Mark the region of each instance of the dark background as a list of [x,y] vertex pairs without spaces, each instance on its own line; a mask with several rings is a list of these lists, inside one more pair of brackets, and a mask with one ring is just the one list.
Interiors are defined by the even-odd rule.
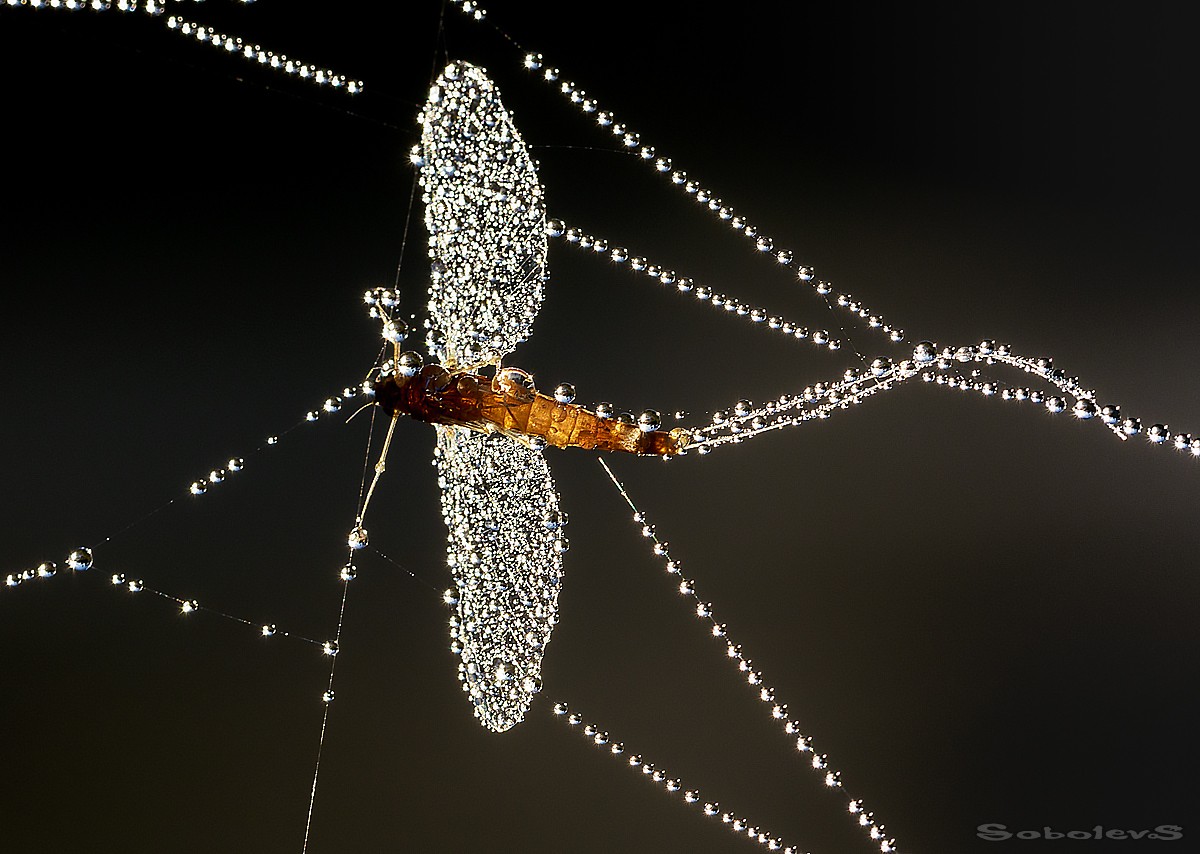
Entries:
[[[836,328],[843,320],[650,169],[614,152],[610,138],[520,68],[520,52],[451,8],[440,39],[438,2],[400,4],[400,22],[368,3],[188,5],[195,19],[367,80],[367,94],[351,100],[264,72],[140,19],[0,7],[5,166],[2,192],[3,574],[95,544],[95,571],[0,591],[0,849],[23,852],[299,851],[329,663],[312,647],[109,586],[113,571],[227,612],[322,639],[333,635],[368,421],[331,417],[253,452],[373,364],[379,333],[359,302],[363,288],[393,282],[408,210],[415,113],[444,50],[490,69],[541,165],[551,214],[801,324]],[[1188,843],[979,841],[975,826],[1147,829],[1173,823],[1196,835],[1197,460],[1038,408],[913,383],[834,418],[700,458],[611,461],[736,639],[905,851],[1161,851]],[[1197,367],[1195,55],[1180,19],[1118,3],[1038,4],[749,4],[703,14],[695,3],[492,3],[488,20],[551,62],[804,261],[910,333],[899,347],[868,330],[849,330],[864,354],[902,358],[920,337],[956,345],[994,337],[1079,375],[1130,414],[1200,433]],[[457,686],[438,591],[447,584],[429,428],[404,422],[368,522],[374,548],[356,557],[312,829],[310,851],[736,852],[750,845],[613,760],[548,714],[560,699],[703,792],[813,853],[874,850],[771,721],[676,594],[589,453],[551,454],[572,541],[558,627],[545,660],[545,691],[525,724],[499,737],[477,726]],[[554,242],[551,289],[532,338],[513,358],[548,386],[570,379],[585,402],[706,414],[741,397],[765,399],[839,376],[856,358],[774,336]],[[400,277],[406,306],[424,304],[423,230],[416,212]],[[194,501],[185,486],[234,453],[247,457],[247,471]]]

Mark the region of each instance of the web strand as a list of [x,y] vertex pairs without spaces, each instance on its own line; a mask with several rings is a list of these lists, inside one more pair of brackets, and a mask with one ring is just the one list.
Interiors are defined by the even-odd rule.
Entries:
[[[651,762],[639,753],[630,753],[626,759],[628,766],[662,787],[664,793],[671,794],[681,791],[684,804],[697,806],[705,816],[718,819],[736,833],[771,850],[781,850],[786,854],[799,854],[800,849],[784,842],[784,840],[733,811],[723,810],[718,802],[702,799],[698,789],[685,785],[681,779],[670,774],[660,765]],[[585,723],[582,715],[571,712],[566,703],[558,702],[552,708],[554,715],[563,719],[573,728],[577,728],[583,736],[600,748],[606,748],[610,755],[617,758],[623,757],[627,751],[625,744],[595,724]]]
[[[741,645],[730,639],[726,624],[719,622],[713,613],[712,604],[701,599],[692,580],[683,576],[680,562],[671,557],[667,542],[659,537],[656,531],[603,458],[597,457],[599,463],[622,498],[633,512],[633,520],[642,525],[642,536],[651,542],[654,555],[663,560],[667,573],[679,577],[678,591],[695,603],[694,610],[696,617],[709,623],[712,637],[726,640],[727,656],[738,668],[757,695],[757,699],[769,708],[771,716],[789,739],[794,739],[796,750],[807,757],[813,770],[822,775],[825,786],[841,792],[847,798],[847,809],[883,854],[897,851],[895,840],[886,835],[884,827],[864,805],[862,800],[851,796],[844,789],[840,771],[832,769],[827,754],[817,753],[811,736],[804,733],[799,722],[790,715],[788,704],[778,699],[774,688],[768,686],[762,673],[754,666]],[[770,837],[761,837],[757,840],[767,845]]]

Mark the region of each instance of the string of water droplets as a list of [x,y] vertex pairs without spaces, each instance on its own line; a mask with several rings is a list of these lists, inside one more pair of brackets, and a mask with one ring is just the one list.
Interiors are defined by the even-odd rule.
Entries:
[[[1119,405],[1096,405],[1096,391],[1084,388],[1080,380],[1054,367],[1052,359],[1014,355],[1011,346],[987,339],[974,346],[937,348],[932,342],[921,341],[913,351],[913,358],[895,364],[885,356],[874,359],[866,372],[851,367],[839,381],[807,387],[800,395],[784,395],[757,408],[745,400],[738,401],[732,414],[725,410],[715,411],[711,424],[691,430],[697,451],[704,455],[719,445],[741,443],[745,438],[817,418],[826,419],[834,410],[845,409],[918,374],[927,382],[1015,401],[1044,402],[1049,413],[1061,413],[1068,408],[1067,396],[1074,399],[1070,412],[1082,421],[1097,417],[1122,440],[1142,432],[1140,419],[1122,416]],[[723,294],[719,294],[641,256],[632,256],[623,246],[609,250],[607,240],[584,232],[556,219],[547,221],[547,234],[595,254],[607,253],[615,263],[629,263],[631,269],[713,305],[799,340],[808,339],[833,351],[842,345],[825,330],[814,331]],[[919,367],[931,364],[945,372],[955,364],[968,362],[1011,366],[1048,382],[1063,394],[1047,396],[1037,389],[1014,387],[983,377],[977,369],[968,376],[921,371]],[[1187,433],[1172,434],[1166,424],[1153,424],[1145,433],[1153,444],[1167,444],[1200,457],[1200,441]],[[838,303],[865,317],[871,327],[882,325],[880,320],[846,294],[837,295]],[[890,330],[892,340],[898,342],[904,337],[898,330]]]
[[[789,249],[776,249],[774,239],[766,235],[698,181],[689,178],[687,172],[676,168],[671,158],[659,155],[653,146],[643,144],[640,134],[632,131],[623,123],[617,121],[612,111],[599,109],[598,103],[571,81],[560,81],[561,72],[556,68],[545,67],[542,54],[526,53],[523,63],[528,70],[542,70],[542,79],[548,83],[559,83],[557,90],[586,114],[595,114],[597,125],[609,129],[628,151],[635,153],[642,161],[652,162],[656,171],[669,177],[672,184],[679,186],[698,203],[732,228],[753,241],[754,247],[759,253],[771,258],[781,267],[795,268],[798,281],[808,284],[823,300],[828,310],[835,312],[835,304],[853,314],[857,319],[866,321],[869,328],[882,330],[893,343],[903,341],[904,333],[849,294],[839,292],[832,302],[829,297],[834,288],[829,282],[816,278],[813,266],[795,263],[795,253]],[[770,315],[763,309],[751,309],[743,304],[724,300],[723,295],[715,295],[707,288],[696,288],[695,295],[700,300],[714,298],[714,306],[725,304],[727,309],[742,314],[752,314],[751,320],[767,320]],[[833,350],[839,349],[842,342],[823,331],[813,343],[826,344]],[[623,261],[614,250],[612,257],[617,261]],[[865,361],[864,355],[856,350],[857,355]]]
[[643,143],[641,135],[619,121],[611,110],[601,109],[599,103],[572,81],[562,79],[560,69],[546,66],[543,56],[538,53],[526,53],[523,60],[525,69],[542,72],[540,76],[546,83],[557,84],[556,90],[585,114],[595,116],[596,125],[608,129],[626,150],[635,153],[640,160],[652,164],[657,173],[667,176],[672,184],[679,187],[704,209],[752,242],[757,252],[774,260],[778,266],[795,270],[797,280],[810,286],[832,312],[837,306],[866,321],[869,328],[881,330],[893,342],[903,341],[904,331],[884,319],[882,315],[868,308],[850,294],[838,293],[831,302],[829,296],[834,290],[831,283],[817,278],[813,266],[797,262],[795,251],[785,248],[777,248],[775,239],[765,234],[703,183],[690,177],[686,171],[678,168],[671,157],[660,154],[654,146]]
[[[322,647],[324,654],[334,655],[337,649],[336,634],[334,641],[318,641],[297,632],[280,629],[276,624],[253,621],[201,603],[196,599],[162,590],[148,584],[141,578],[132,578],[119,571],[111,574],[109,579],[113,587],[122,587],[131,594],[146,592],[176,604],[183,614],[204,612],[253,628],[263,637],[289,637]],[[338,394],[327,397],[319,410],[310,410],[303,419],[281,434],[268,436],[249,456],[254,456],[277,444],[300,425],[320,421],[320,413],[332,414],[340,411],[348,399],[358,395],[369,399],[373,392],[368,382],[359,388],[347,386]],[[79,547],[70,551],[65,560],[65,567],[73,572],[87,572],[95,567],[95,553],[101,544],[107,544],[176,503],[173,498],[92,545]],[[224,465],[211,469],[207,475],[191,482],[187,489],[188,494],[198,497],[207,494],[211,487],[224,483],[233,475],[242,473],[247,463],[243,457],[232,456]],[[5,588],[15,588],[30,582],[50,580],[58,575],[59,567],[54,560],[44,560],[35,567],[6,573]],[[352,551],[367,546],[366,532],[361,528],[361,511],[357,523],[347,539]],[[356,568],[349,559],[339,571],[339,579],[348,582],[356,576]]]
[[[367,509],[377,483],[386,468],[384,463],[395,425],[395,418],[390,423],[382,452],[369,487],[361,482],[354,526],[347,537],[348,558],[338,572],[342,588],[335,631],[331,640],[319,641],[298,633],[281,629],[275,623],[258,623],[216,608],[149,586],[142,578],[130,579],[120,571],[109,576],[112,586],[124,587],[131,594],[147,592],[174,603],[184,615],[203,612],[253,628],[263,639],[277,636],[293,638],[320,648],[323,655],[330,658],[328,677],[321,698],[324,707],[315,758],[303,839],[302,852],[308,848],[323,748],[328,727],[329,707],[335,698],[336,658],[340,649],[350,582],[357,577],[357,568],[353,561],[354,553],[369,546],[369,536],[363,525]],[[359,394],[369,399],[374,395],[370,382],[363,382],[360,388],[344,387],[341,394],[327,397],[319,410],[309,410],[302,421],[285,432],[284,436],[299,425],[319,421],[321,412],[332,414],[340,411],[347,400]],[[224,467],[212,469],[207,476],[192,482],[187,491],[195,497],[208,494],[209,487],[224,483],[229,476],[243,471],[246,463],[242,457],[231,457]],[[6,587],[16,587],[28,581],[49,579],[58,575],[58,566],[52,561],[44,561],[36,568],[7,574]],[[69,552],[65,565],[73,572],[86,572],[96,566],[92,547],[80,547]],[[256,453],[279,444],[279,436],[271,435],[257,448]],[[123,532],[173,503],[175,499],[123,528]],[[102,542],[111,542],[111,535]],[[369,442],[366,453],[370,454]]]
[[[4,0],[4,5],[13,7],[22,6],[38,9],[47,9],[67,11],[81,11],[104,12],[114,10],[127,13],[141,11],[151,15],[161,14],[164,6],[168,0],[100,0]],[[254,0],[241,0],[246,3]]]
[[[740,317],[748,317],[750,321],[799,340],[809,339],[813,344],[835,351],[841,349],[842,342],[825,329],[810,331],[807,327],[788,320],[761,307],[752,307],[738,299],[699,284],[691,277],[679,274],[673,269],[654,263],[644,256],[631,254],[630,250],[622,246],[611,248],[608,240],[567,225],[560,219],[547,220],[547,236],[562,239],[568,244],[598,256],[606,256],[616,264],[627,264],[631,271],[644,273],[649,279],[665,286],[673,286],[681,294],[691,294],[699,301]],[[902,332],[891,330],[894,342],[902,339]],[[874,327],[883,322],[871,315],[868,322]],[[855,310],[868,311],[855,304]]]
[[[362,93],[364,87],[363,80],[350,78],[331,69],[296,60],[234,35],[227,34],[178,15],[171,15],[163,19],[166,27],[223,52],[320,86],[326,86],[351,95]],[[181,0],[87,0],[2,0],[5,6],[71,11],[143,13],[152,17],[162,17],[171,4],[180,4]],[[246,6],[255,0],[238,0]]]
[[809,765],[822,776],[825,786],[842,792],[847,797],[847,809],[873,842],[879,843],[880,851],[886,854],[897,851],[895,839],[887,836],[883,825],[876,820],[873,812],[866,809],[862,800],[851,796],[845,791],[840,772],[830,766],[828,755],[816,752],[812,736],[804,733],[798,720],[790,715],[788,704],[779,699],[774,688],[768,685],[763,674],[746,654],[742,645],[730,637],[727,625],[715,617],[712,603],[700,598],[695,581],[683,575],[682,563],[671,555],[668,542],[660,537],[645,513],[637,507],[625,487],[602,458],[598,458],[599,463],[632,512],[634,522],[640,525],[642,536],[650,541],[653,554],[662,561],[667,575],[679,577],[678,592],[692,601],[695,617],[707,623],[712,637],[725,639],[726,655],[744,677],[746,682],[755,692],[757,699],[769,709],[769,714],[800,753],[811,754]]
[[[856,368],[848,369],[841,380],[808,387],[798,396],[785,395],[758,408],[743,399],[733,406],[734,413],[717,409],[710,425],[693,429],[692,434],[699,453],[704,454],[719,445],[740,443],[749,437],[818,418],[824,419],[837,408],[842,410],[919,373],[925,381],[1015,401],[1044,402],[1049,413],[1066,412],[1069,397],[1074,399],[1070,412],[1082,421],[1097,417],[1122,440],[1142,432],[1140,418],[1122,417],[1119,405],[1096,405],[1096,391],[1082,387],[1080,380],[1054,367],[1052,359],[1014,355],[1011,346],[987,339],[974,346],[937,348],[931,341],[921,341],[913,351],[913,359],[894,364],[886,356],[872,360],[866,373]],[[631,269],[665,285],[674,285],[680,293],[692,293],[697,299],[787,335],[835,350],[842,346],[827,330],[812,330],[697,284],[691,279],[618,247],[609,250],[607,240],[584,232],[557,219],[547,221],[547,234],[595,254],[607,253],[614,263],[629,263]],[[1064,394],[1046,397],[1040,390],[1009,386],[983,377],[977,369],[968,376],[922,372],[919,367],[931,364],[945,372],[956,363],[1006,364],[1046,381]],[[1152,444],[1169,444],[1200,457],[1200,441],[1187,433],[1172,434],[1166,424],[1153,424],[1145,433]],[[882,327],[882,322],[847,294],[837,294],[837,302],[867,320],[871,327]],[[892,341],[900,342],[904,335],[898,330],[889,330]]]
[[[785,395],[758,408],[743,400],[736,403],[733,414],[718,409],[710,425],[692,431],[702,454],[721,444],[737,443],[750,436],[817,418],[826,418],[835,409],[846,408],[919,373],[918,365],[933,363],[944,372],[956,362],[978,362],[1009,365],[1044,379],[1075,400],[1072,412],[1083,421],[1098,415],[1122,440],[1141,431],[1138,419],[1120,418],[1119,406],[1096,407],[1094,390],[1084,389],[1079,380],[1054,367],[1051,359],[1013,355],[1011,346],[986,340],[973,347],[944,348],[939,352],[933,342],[920,342],[910,359],[895,365],[883,356],[872,361],[866,374],[856,368],[848,369],[840,381],[806,388],[800,396]],[[596,254],[607,254],[616,263],[628,262],[631,269],[683,293],[693,293],[697,299],[799,340],[808,339],[833,351],[842,346],[827,330],[812,330],[712,290],[640,256],[633,256],[623,246],[609,250],[607,240],[567,226],[561,219],[547,221],[547,235]],[[977,370],[969,377],[922,373],[922,379],[955,388],[976,390],[987,396],[998,394],[1005,400],[1044,402],[1040,391],[1006,386],[983,378]],[[1194,442],[1188,433],[1172,437],[1165,425],[1155,425],[1147,432],[1152,442],[1163,443],[1172,438],[1175,447],[1192,449]],[[882,322],[847,295],[838,294],[838,302],[866,318],[873,328]],[[1066,410],[1066,400],[1054,395],[1045,400],[1048,411],[1055,413]],[[903,338],[899,331],[890,331],[893,342]],[[1200,454],[1200,442],[1195,442],[1195,453]]]
[[[632,753],[627,758],[628,766],[658,784],[662,784],[664,791],[668,793],[683,791],[684,804],[699,805],[704,815],[711,817],[720,816],[720,820],[737,833],[745,833],[750,840],[766,846],[770,850],[781,850],[786,854],[800,854],[798,847],[787,844],[780,838],[731,811],[722,811],[719,803],[712,801],[701,802],[700,790],[685,787],[682,779],[672,776],[660,766],[647,760],[641,753]],[[609,732],[592,723],[585,723],[582,715],[571,712],[567,704],[558,702],[552,708],[554,715],[563,718],[570,726],[580,728],[582,735],[597,746],[608,747],[608,752],[615,757],[621,757],[627,752],[624,742],[613,739]]]
[[[709,425],[692,428],[693,448],[702,455],[721,445],[737,444],[753,436],[816,419],[826,419],[835,411],[847,409],[882,391],[890,390],[917,375],[926,382],[1014,402],[1028,401],[1044,405],[1052,415],[1069,411],[1078,421],[1098,420],[1122,440],[1144,433],[1150,444],[1169,446],[1200,458],[1200,440],[1185,432],[1173,433],[1166,424],[1157,423],[1144,430],[1141,419],[1123,415],[1119,404],[1098,405],[1095,390],[1084,387],[1080,380],[1054,367],[1053,360],[1013,354],[1010,346],[985,339],[977,345],[939,348],[930,341],[919,342],[911,358],[895,363],[885,358],[876,358],[865,373],[855,368],[847,369],[840,380],[808,386],[798,395],[783,394],[777,399],[757,406],[746,400],[737,401],[730,410],[716,410]],[[1047,394],[1039,389],[1026,386],[1010,386],[984,377],[978,369],[971,369],[967,375],[947,372],[956,365],[968,363],[990,365],[1002,364],[1017,368],[1056,388],[1061,394]]]

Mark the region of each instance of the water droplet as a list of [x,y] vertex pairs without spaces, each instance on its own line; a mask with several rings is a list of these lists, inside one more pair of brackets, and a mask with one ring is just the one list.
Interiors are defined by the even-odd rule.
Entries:
[[369,540],[367,531],[361,526],[357,526],[348,534],[347,543],[349,548],[357,550],[365,548],[368,544]]
[[90,569],[93,564],[93,556],[92,551],[88,548],[81,548],[71,551],[67,558],[67,564],[72,570],[83,571]]
[[918,364],[927,364],[933,362],[938,356],[937,346],[933,342],[927,341],[921,341],[915,347],[913,353],[913,361]]
[[660,413],[654,410],[645,410],[638,416],[637,425],[641,431],[646,432],[656,431],[661,427],[662,419]]
[[397,361],[397,371],[401,376],[408,377],[414,377],[423,365],[424,359],[420,353],[414,351],[408,351],[401,354]]
[[382,330],[382,337],[386,340],[394,344],[399,344],[406,338],[408,331],[408,326],[404,321],[396,319],[391,319],[384,324]]

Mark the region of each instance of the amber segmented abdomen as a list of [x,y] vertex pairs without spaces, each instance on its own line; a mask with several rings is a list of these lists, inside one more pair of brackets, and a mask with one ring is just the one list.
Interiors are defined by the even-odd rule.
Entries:
[[642,455],[674,455],[682,451],[688,439],[686,431],[644,431],[635,425],[600,417],[579,405],[560,402],[544,394],[529,391],[512,384],[496,384],[489,378],[468,373],[452,374],[441,366],[431,365],[423,368],[411,379],[390,377],[376,383],[376,399],[391,414],[399,410],[425,422],[459,425],[482,432],[498,431],[518,436],[541,437],[551,446],[617,451]]
[[618,451],[642,455],[667,455],[679,453],[685,443],[683,431],[644,431],[634,425],[611,419],[603,419],[579,405],[559,402],[543,394],[534,393],[531,400],[518,400],[511,394],[505,394],[482,389],[481,412],[483,420],[507,431],[542,437],[552,446]]

